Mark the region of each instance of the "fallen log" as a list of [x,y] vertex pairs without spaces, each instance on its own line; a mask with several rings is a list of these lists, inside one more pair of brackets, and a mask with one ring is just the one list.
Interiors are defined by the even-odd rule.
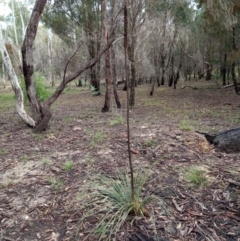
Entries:
[[198,132],[199,134],[203,134],[209,143],[214,145],[215,149],[218,151],[220,151],[228,153],[233,153],[240,152],[240,127],[237,128],[228,130],[215,134],[210,134],[206,133]]

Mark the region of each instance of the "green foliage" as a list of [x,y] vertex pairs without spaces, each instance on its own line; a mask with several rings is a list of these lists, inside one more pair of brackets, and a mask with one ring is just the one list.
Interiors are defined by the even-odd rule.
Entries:
[[90,146],[93,147],[97,144],[101,143],[103,139],[105,136],[103,132],[101,131],[94,133],[91,138],[90,142]]
[[55,191],[59,189],[63,186],[63,180],[59,180],[61,179],[57,180],[53,179],[49,177],[47,177],[46,180],[51,186],[54,191],[55,189]]
[[[118,174],[113,178],[99,175],[91,177],[90,184],[86,190],[80,193],[88,193],[83,196],[80,196],[80,200],[82,204],[82,209],[86,215],[80,220],[80,223],[87,222],[88,219],[94,218],[98,220],[97,224],[90,232],[84,240],[88,240],[89,237],[94,235],[95,240],[112,240],[118,231],[126,221],[128,217],[132,217],[132,221],[134,216],[146,216],[150,215],[149,210],[151,203],[160,201],[156,197],[145,195],[143,191],[143,188],[146,184],[148,178],[147,174],[140,171],[135,173],[134,184],[135,185],[134,202],[132,198],[131,182],[127,171]],[[83,227],[83,225],[79,225],[79,227]]]
[[[35,74],[34,78],[36,87],[36,91],[38,99],[42,102],[44,101],[51,96],[51,92],[47,89],[44,83],[46,83],[46,79],[43,77],[37,74]],[[26,86],[24,80],[22,79],[20,84],[24,94],[24,99],[25,101],[29,98],[27,98]]]
[[125,121],[125,119],[121,116],[116,116],[115,118],[110,120],[110,125],[114,126],[117,125],[123,124]]
[[42,163],[44,167],[48,165],[49,165],[49,159],[45,158],[43,158],[42,161]]
[[73,168],[73,162],[71,161],[66,161],[64,164],[64,170],[69,171]]
[[193,123],[192,121],[184,119],[184,120],[181,121],[179,126],[180,130],[188,130],[193,131],[194,130]]
[[5,149],[1,149],[3,150],[0,150],[0,156],[3,156],[9,154],[9,150]]
[[187,172],[185,176],[188,181],[196,187],[203,187],[207,186],[208,182],[208,181],[205,171],[194,167],[191,167]]
[[157,143],[155,143],[157,142],[153,140],[149,140],[147,141],[146,141],[145,145],[148,147],[155,147]]

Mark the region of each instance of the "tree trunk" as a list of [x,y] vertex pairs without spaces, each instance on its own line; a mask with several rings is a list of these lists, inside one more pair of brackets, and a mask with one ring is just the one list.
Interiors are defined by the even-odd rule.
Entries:
[[221,72],[222,74],[223,86],[227,85],[226,84],[226,80],[227,66],[227,55],[225,52],[224,57],[224,61],[223,66]]
[[[105,66],[106,84],[105,103],[103,109],[102,107],[102,112],[109,112],[110,108],[111,99],[112,85],[111,65],[110,60],[110,51],[108,48],[105,53]],[[106,1],[104,0],[101,1],[102,5],[102,14],[104,30],[104,41],[106,45],[108,41],[108,31],[107,22],[106,5]]]
[[112,69],[113,77],[112,75],[113,79],[113,89],[115,100],[117,107],[117,108],[121,108],[121,105],[117,91],[117,76],[116,71],[115,56],[115,51],[113,45],[111,49],[112,63]]
[[[6,88],[5,74],[3,73],[5,72],[4,68],[4,64],[2,61],[2,75],[3,87]],[[1,30],[0,29],[0,31],[1,31]]]
[[[111,56],[112,70],[113,86],[113,91],[115,100],[117,107],[117,108],[121,108],[121,105],[117,91],[117,87],[118,83],[117,79],[116,64],[116,58],[114,46],[112,46],[111,49]],[[111,25],[111,30],[113,27],[113,22],[115,6],[115,0],[112,0],[111,3],[111,20],[112,18]],[[115,39],[115,34],[114,37]]]
[[152,77],[153,80],[152,83],[150,94],[151,97],[154,93],[156,80],[156,77]]
[[221,151],[228,153],[240,152],[240,127],[237,128],[228,130],[212,135],[205,133],[199,133],[204,135],[210,144],[212,144],[215,146],[216,150]]
[[129,58],[130,62],[131,74],[130,91],[130,99],[129,101],[130,107],[134,107],[135,103],[135,91],[136,73],[135,56],[135,48],[136,42],[136,38],[132,33],[131,40],[132,40],[131,44],[128,49]]
[[211,75],[212,71],[212,69],[209,65],[208,68],[206,72],[206,81],[207,81],[211,80],[212,74]]
[[15,93],[16,99],[16,110],[18,114],[25,123],[30,126],[33,127],[35,126],[35,122],[26,112],[24,108],[24,104],[23,93],[18,81],[16,74],[14,70],[9,56],[7,51],[3,40],[2,31],[1,26],[0,29],[0,49],[2,57],[3,62],[5,65],[8,75],[9,75],[12,87]]
[[44,9],[47,0],[36,0],[29,22],[23,44],[22,48],[23,70],[24,77],[27,91],[28,98],[30,103],[30,105],[36,124],[37,124],[42,120],[43,116],[43,110],[41,105],[37,97],[36,89],[35,87],[35,83],[33,79],[34,68],[33,55],[33,46],[36,35],[40,17]]
[[48,32],[48,50],[49,66],[49,82],[50,86],[54,87],[55,85],[54,77],[53,68],[53,62],[52,47],[52,34],[51,29],[48,29],[47,34]]
[[[231,69],[232,78],[234,85],[235,89],[235,93],[238,95],[240,95],[240,93],[237,80],[236,78],[235,69],[235,65],[236,67],[235,59],[232,64]],[[235,52],[237,51],[236,48],[235,31],[235,27],[233,27],[233,38],[232,43],[233,51]]]
[[[114,26],[111,32],[109,40],[96,54],[93,59],[90,60],[83,66],[75,72],[66,76],[67,69],[68,65],[74,56],[77,52],[81,45],[79,47],[69,60],[65,67],[63,79],[53,94],[41,106],[37,99],[35,85],[32,77],[33,75],[33,62],[32,49],[33,43],[35,38],[40,16],[46,3],[46,0],[37,0],[34,7],[29,23],[23,45],[22,49],[23,61],[23,70],[29,98],[32,102],[30,102],[31,106],[35,113],[39,115],[40,117],[35,128],[35,132],[42,132],[47,128],[51,115],[50,107],[53,104],[63,91],[66,85],[81,75],[85,71],[93,67],[105,52],[107,50],[110,48],[114,40],[113,36],[114,36],[117,27],[118,19],[116,18],[114,22]],[[121,11],[124,9],[122,7]]]

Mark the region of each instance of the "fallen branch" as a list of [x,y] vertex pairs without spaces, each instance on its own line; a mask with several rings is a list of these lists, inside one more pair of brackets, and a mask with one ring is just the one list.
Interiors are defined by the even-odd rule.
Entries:
[[182,89],[187,88],[197,89],[199,88],[189,86],[185,86],[183,87],[182,88]]
[[[234,86],[234,84],[230,84],[230,85],[223,86],[223,88],[235,87]],[[240,83],[237,84],[240,86]]]

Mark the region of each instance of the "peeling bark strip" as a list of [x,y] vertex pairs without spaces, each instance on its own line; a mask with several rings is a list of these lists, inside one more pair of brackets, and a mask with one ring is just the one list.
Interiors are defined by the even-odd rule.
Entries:
[[0,50],[4,64],[8,73],[12,87],[15,93],[16,98],[16,102],[15,107],[16,105],[16,110],[18,114],[25,123],[30,126],[33,127],[35,126],[35,122],[26,112],[24,108],[24,104],[23,93],[18,81],[16,74],[14,70],[9,56],[7,51],[3,40],[2,31],[1,26],[0,29]]
[[231,153],[240,152],[240,127],[237,128],[228,130],[212,135],[205,133],[197,132],[204,135],[210,144],[213,144],[218,151],[222,151],[227,153]]

